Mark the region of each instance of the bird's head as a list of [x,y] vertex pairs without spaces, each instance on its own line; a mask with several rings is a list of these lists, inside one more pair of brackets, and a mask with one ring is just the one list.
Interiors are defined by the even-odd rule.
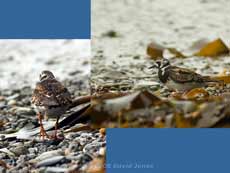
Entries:
[[49,79],[54,79],[55,77],[51,71],[45,70],[46,71],[42,71],[39,77],[40,77],[40,81],[46,80]]
[[163,69],[170,66],[170,63],[168,59],[163,59],[155,61],[154,65],[148,68],[152,68]]

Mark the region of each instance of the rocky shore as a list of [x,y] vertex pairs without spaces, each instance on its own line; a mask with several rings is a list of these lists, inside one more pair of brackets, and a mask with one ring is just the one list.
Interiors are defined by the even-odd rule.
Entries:
[[[1,78],[0,93],[0,172],[21,173],[31,172],[36,173],[44,172],[48,173],[75,172],[90,172],[89,165],[99,158],[104,158],[105,154],[105,145],[106,147],[105,135],[94,129],[77,130],[60,129],[59,134],[65,139],[56,141],[48,139],[42,140],[38,134],[33,135],[24,139],[21,137],[9,137],[9,134],[14,134],[21,130],[22,134],[28,132],[23,130],[32,129],[39,126],[35,112],[32,107],[31,102],[31,97],[33,89],[41,71],[47,69],[52,70],[57,77],[69,90],[74,98],[79,96],[88,95],[90,90],[88,82],[90,65],[89,62],[90,46],[87,41],[69,40],[6,40],[0,42],[1,49],[0,54],[1,69],[0,74]],[[62,118],[66,117],[74,110],[69,110]],[[52,123],[55,121],[51,119],[43,123]]]

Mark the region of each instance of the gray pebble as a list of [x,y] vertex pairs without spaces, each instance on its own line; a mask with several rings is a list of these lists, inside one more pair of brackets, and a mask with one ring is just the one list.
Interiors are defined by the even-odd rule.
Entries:
[[19,156],[27,153],[28,150],[27,149],[25,146],[20,146],[10,149],[11,153],[12,152],[17,156]]
[[37,153],[38,151],[38,149],[36,148],[30,148],[28,149],[29,153]]
[[63,151],[59,149],[60,150],[54,150],[45,152],[41,154],[37,157],[35,159],[36,161],[40,161],[50,158],[62,155],[65,153]]
[[75,142],[73,143],[71,143],[68,148],[68,152],[77,152],[75,151],[79,150],[80,144]]
[[44,173],[64,173],[68,171],[68,169],[67,168],[55,167],[49,167],[45,169]]
[[28,159],[30,159],[30,160],[35,158],[36,156],[36,154],[32,153],[31,153],[27,155]]
[[5,168],[1,166],[0,167],[0,173],[6,173],[6,168]]
[[35,115],[35,112],[32,108],[28,107],[16,107],[15,106],[14,111],[17,115]]
[[8,106],[9,105],[11,106],[16,105],[17,101],[15,100],[9,100],[8,102]]
[[15,100],[21,95],[18,93],[15,94],[10,96],[6,98],[6,100],[11,101],[11,100]]
[[54,156],[56,157],[52,157],[41,161],[36,164],[36,167],[49,166],[55,165],[56,164],[64,160],[65,158],[65,156]]

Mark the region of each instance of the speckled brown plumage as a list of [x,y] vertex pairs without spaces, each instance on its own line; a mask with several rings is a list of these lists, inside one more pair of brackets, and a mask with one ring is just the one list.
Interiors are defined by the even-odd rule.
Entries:
[[[47,71],[43,71],[40,76],[40,82],[37,83],[33,93],[32,96],[32,101],[31,101],[35,108],[38,115],[38,118],[40,122],[41,127],[41,131],[40,133],[43,137],[44,135],[48,136],[45,132],[43,127],[42,124],[42,120],[43,116],[45,116],[49,118],[57,118],[56,127],[57,130],[58,121],[61,115],[64,114],[71,104],[72,102],[71,95],[68,90],[68,89],[63,86],[59,81],[58,82],[52,73],[53,72]],[[56,129],[55,131],[55,138],[56,136]]]
[[157,69],[158,67],[158,74],[159,80],[169,88],[174,90],[183,92],[188,91],[195,88],[205,87],[206,86],[210,84],[208,83],[219,83],[223,84],[223,82],[218,80],[212,79],[211,77],[207,76],[203,76],[193,71],[188,69],[170,65],[170,64],[169,60],[165,59],[161,59],[163,60],[158,60],[155,65],[150,68],[156,67]]
[[36,105],[37,106],[59,106],[68,105],[72,102],[70,93],[68,91],[60,82],[55,79],[48,79],[37,83],[34,91],[32,97],[32,103]]

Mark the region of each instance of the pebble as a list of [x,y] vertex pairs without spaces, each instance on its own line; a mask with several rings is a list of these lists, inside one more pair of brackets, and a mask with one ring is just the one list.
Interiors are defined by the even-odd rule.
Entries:
[[6,98],[6,100],[11,101],[11,100],[15,100],[16,102],[16,99],[21,95],[18,93],[15,94],[10,96]]
[[80,153],[82,154],[78,154],[75,156],[71,156],[66,158],[72,158],[70,159],[75,160],[79,162],[80,163],[85,163],[92,160],[92,156],[90,154],[84,153]]
[[27,154],[27,150],[28,151],[26,147],[22,146],[18,147],[16,147],[11,149],[10,151],[16,155],[14,156],[19,156]]
[[0,167],[0,173],[6,173],[6,168],[5,168],[1,166]]
[[4,96],[0,96],[0,101],[4,101],[5,99],[5,97]]
[[29,153],[37,153],[38,151],[38,149],[36,148],[30,148],[28,149]]
[[41,161],[36,164],[36,167],[49,166],[55,165],[56,164],[64,160],[65,158],[65,156],[54,156],[56,157],[52,157]]
[[3,109],[7,107],[7,105],[5,104],[6,103],[1,101],[0,104],[0,109]]
[[37,161],[39,161],[47,159],[51,157],[60,156],[60,155],[64,155],[64,152],[63,151],[59,149],[60,150],[56,150],[48,151],[43,153],[34,159]]
[[80,144],[76,142],[72,143],[71,143],[66,151],[66,153],[72,153],[78,151],[80,148]]
[[8,100],[8,105],[11,106],[12,106],[16,105],[17,101],[15,100],[10,100],[9,102]]
[[30,160],[35,158],[36,156],[36,154],[32,153],[31,153],[27,155],[28,159]]
[[32,108],[28,107],[17,107],[13,108],[13,111],[18,115],[35,115],[35,112]]
[[99,149],[99,155],[104,156],[105,156],[106,151],[105,147],[103,147]]
[[47,167],[44,172],[45,173],[64,173],[68,171],[68,169],[67,168],[55,167]]
[[83,148],[83,152],[93,152],[98,151],[100,147],[102,147],[103,144],[100,142],[94,142],[90,143],[84,146],[86,147]]

